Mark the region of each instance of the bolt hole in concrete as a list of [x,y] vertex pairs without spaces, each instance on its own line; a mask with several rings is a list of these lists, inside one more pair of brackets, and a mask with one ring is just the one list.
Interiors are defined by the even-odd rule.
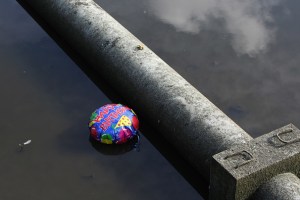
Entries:
[[[170,165],[145,138],[141,153],[132,152],[113,157],[100,154],[93,149],[86,136],[86,120],[92,109],[110,101],[78,68],[16,2],[5,0],[0,2],[0,22],[1,26],[0,49],[1,76],[0,80],[1,102],[1,166],[0,199],[93,199],[135,199],[199,199],[199,195]],[[96,0],[99,4],[162,58],[249,133],[255,137],[292,122],[299,127],[300,95],[299,42],[300,29],[298,25],[300,2],[291,0],[263,1],[242,1],[234,0],[229,4],[220,4],[216,1],[127,0],[117,1]],[[22,154],[16,153],[13,148],[28,137],[33,141]],[[14,193],[8,192],[15,188]]]

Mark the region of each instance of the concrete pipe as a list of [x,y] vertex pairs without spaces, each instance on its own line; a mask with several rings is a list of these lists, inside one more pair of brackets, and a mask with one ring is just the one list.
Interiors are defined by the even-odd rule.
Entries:
[[255,200],[300,200],[300,179],[296,176],[294,174],[288,173],[283,173],[285,174],[280,174],[274,177],[267,182],[260,186],[261,187],[257,190],[252,199]]

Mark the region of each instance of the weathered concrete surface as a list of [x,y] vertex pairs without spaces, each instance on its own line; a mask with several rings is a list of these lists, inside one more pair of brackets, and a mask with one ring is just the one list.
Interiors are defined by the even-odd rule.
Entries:
[[300,200],[300,179],[296,176],[290,173],[284,173],[286,174],[281,174],[274,177],[267,182],[262,185],[255,193],[252,199],[253,200]]
[[99,78],[106,80],[118,94],[122,96],[138,113],[147,117],[150,121],[169,142],[176,147],[183,157],[190,163],[209,181],[210,158],[215,154],[238,144],[246,142],[253,139],[205,97],[149,49],[144,45],[143,49],[137,47],[143,44],[94,2],[90,0],[22,0],[33,9],[74,49],[99,72]]
[[[223,199],[230,200],[234,199],[239,200],[248,199],[260,185],[277,175],[282,173],[291,172],[298,176],[300,175],[300,130],[291,124],[259,137],[245,144],[236,146],[230,149],[224,151],[214,156],[213,159],[211,168],[210,199]],[[286,178],[288,181],[289,177]]]

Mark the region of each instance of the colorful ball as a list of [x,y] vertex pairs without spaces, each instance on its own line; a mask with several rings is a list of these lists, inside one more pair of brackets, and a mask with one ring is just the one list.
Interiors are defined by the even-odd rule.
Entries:
[[121,104],[108,104],[101,107],[93,112],[90,118],[89,124],[90,136],[94,139],[102,143],[109,144],[121,144],[125,143],[134,137],[137,133],[139,126],[139,122],[137,117],[133,110]]

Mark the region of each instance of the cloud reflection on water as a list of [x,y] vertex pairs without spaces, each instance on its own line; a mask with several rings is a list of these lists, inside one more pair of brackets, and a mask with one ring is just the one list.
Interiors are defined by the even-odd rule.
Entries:
[[202,29],[213,29],[214,23],[211,23],[215,20],[219,21],[224,28],[231,36],[231,45],[237,54],[246,54],[253,56],[266,51],[268,46],[274,39],[276,28],[273,23],[273,17],[271,12],[272,8],[281,4],[284,0],[251,0],[246,1],[234,0],[190,0],[186,1],[180,0],[153,0],[149,2],[156,16],[166,23],[168,23],[172,25],[179,31],[187,32],[195,34],[199,33]]

